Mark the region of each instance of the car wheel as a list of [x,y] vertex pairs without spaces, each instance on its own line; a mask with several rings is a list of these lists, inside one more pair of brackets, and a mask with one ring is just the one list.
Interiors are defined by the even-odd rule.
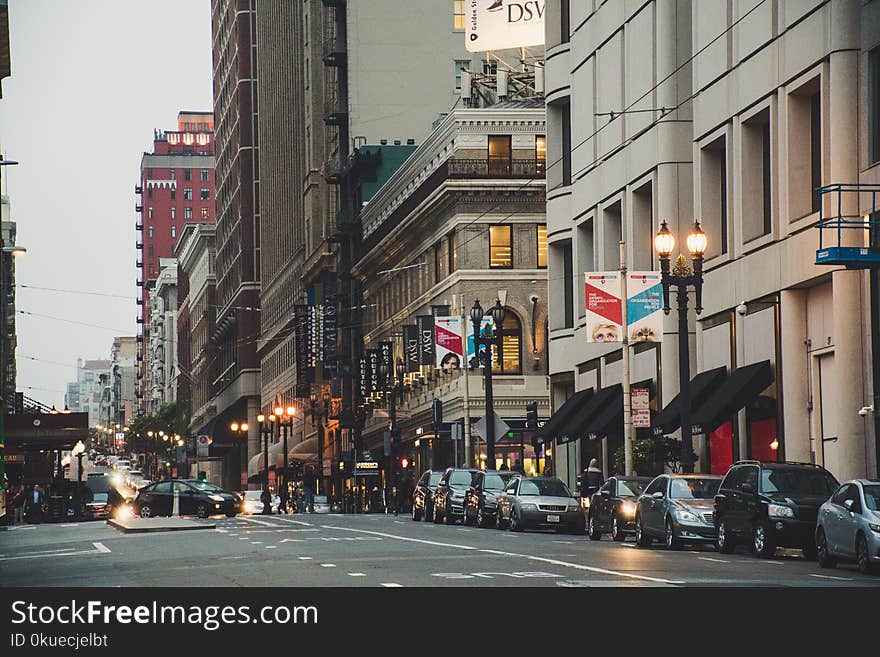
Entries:
[[432,519],[435,524],[438,524],[442,522],[442,517],[439,512],[437,505],[435,504],[432,508]]
[[721,521],[717,528],[716,547],[720,553],[728,554],[733,552],[735,548],[735,542],[727,527],[726,522]]
[[636,543],[638,547],[650,547],[652,540],[651,538],[644,529],[642,522],[641,517],[637,516],[635,521],[636,527]]
[[419,514],[418,510],[415,504],[413,504],[412,507],[411,512],[411,516],[413,521],[419,521],[421,518]]
[[504,530],[507,526],[502,516],[500,509],[496,513],[496,528],[500,530]]
[[618,516],[616,513],[612,516],[612,520],[611,535],[613,540],[617,542],[623,542],[625,539],[625,534],[619,522]]
[[234,511],[230,512],[228,512],[226,513],[226,517],[230,518],[234,518],[236,516],[236,512]]
[[856,548],[856,555],[859,572],[863,574],[871,574],[876,570],[870,560],[868,549],[867,542],[864,536],[860,534],[857,539]]
[[450,525],[455,524],[455,519],[452,513],[451,514],[451,509],[449,503],[447,502],[444,512],[444,518],[445,524]]
[[767,558],[775,555],[775,547],[770,543],[765,526],[760,523],[753,528],[752,541],[751,547],[754,554],[760,557]]
[[522,526],[515,509],[512,509],[510,514],[509,523],[508,527],[511,532],[518,532],[522,531]]
[[665,545],[667,550],[678,550],[681,546],[681,540],[675,535],[674,526],[670,518],[667,517],[665,525]]
[[432,520],[433,516],[433,507],[429,508],[426,503],[423,516],[423,520],[426,522]]
[[597,541],[601,539],[601,533],[598,527],[593,514],[591,513],[588,519],[588,535],[591,540]]
[[822,568],[833,568],[837,565],[837,560],[829,554],[827,544],[826,536],[824,530],[820,527],[817,534],[817,557],[818,565]]
[[140,507],[139,514],[140,518],[148,518],[152,516],[152,512],[150,507],[147,505],[145,505]]
[[197,513],[198,517],[203,519],[208,517],[208,509],[206,504],[200,503],[197,507]]

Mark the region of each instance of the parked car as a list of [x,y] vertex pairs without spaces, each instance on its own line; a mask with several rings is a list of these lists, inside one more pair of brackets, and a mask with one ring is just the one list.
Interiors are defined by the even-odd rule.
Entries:
[[716,545],[720,552],[729,553],[733,551],[737,543],[746,543],[757,556],[771,557],[778,547],[801,548],[808,559],[816,559],[815,531],[819,507],[837,490],[839,484],[829,472],[819,465],[785,462],[738,461],[730,468],[721,483],[714,505],[714,520],[717,534]]
[[862,574],[869,574],[880,569],[880,481],[859,479],[846,482],[819,509],[816,533],[817,559],[821,568],[834,568],[838,561],[856,562]]
[[330,513],[331,508],[328,499],[327,495],[315,495],[313,502],[314,513],[319,514],[326,514]]
[[180,515],[195,515],[205,518],[211,515],[224,514],[228,517],[234,517],[241,509],[242,499],[238,494],[227,491],[213,484],[199,480],[174,480],[155,483],[141,489],[132,503],[134,513],[142,517],[167,516],[172,515],[174,491],[178,491]]
[[[246,490],[241,495],[242,499],[241,512],[247,514],[262,514],[264,505],[261,500],[262,490]],[[278,513],[280,506],[280,496],[273,494],[272,496],[271,509],[272,513]]]
[[412,519],[417,522],[423,518],[427,521],[433,517],[432,496],[444,472],[437,470],[427,470],[422,475],[416,485],[412,497]]
[[441,477],[432,495],[432,519],[436,524],[443,521],[447,524],[451,524],[464,517],[464,505],[465,493],[472,485],[474,477],[480,470],[464,468],[447,468]]
[[579,502],[565,484],[556,477],[527,477],[523,475],[516,475],[510,479],[506,487],[497,497],[497,525],[499,529],[508,528],[512,531],[521,531],[526,528],[549,528],[574,533],[583,532],[585,527],[584,516]]
[[702,475],[665,474],[657,477],[648,485],[637,501],[635,517],[635,533],[637,546],[648,547],[654,539],[662,540],[667,549],[679,549],[683,543],[694,543],[715,542],[716,535],[713,517],[714,498],[718,490],[722,477],[717,475]]
[[465,491],[465,498],[463,524],[468,525],[475,524],[480,527],[494,527],[497,523],[497,497],[504,489],[509,481],[516,473],[508,471],[480,471],[474,476],[472,485]]
[[609,478],[591,498],[587,522],[587,532],[591,540],[600,540],[603,533],[610,532],[613,541],[624,541],[627,534],[635,531],[636,502],[644,489],[652,480],[648,477],[614,477]]

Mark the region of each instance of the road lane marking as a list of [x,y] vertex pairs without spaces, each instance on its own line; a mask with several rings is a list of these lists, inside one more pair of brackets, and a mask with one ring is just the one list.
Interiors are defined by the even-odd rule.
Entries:
[[351,572],[347,575],[354,577],[365,577],[366,575],[365,573],[355,572]]
[[279,546],[275,545],[269,545],[271,546],[266,546],[266,549],[275,549]]
[[331,529],[377,535],[383,537],[441,547],[456,548],[460,549],[504,556],[511,556],[586,571],[645,581],[675,585],[685,584],[685,581],[653,577],[618,571],[589,566],[542,557],[532,555],[501,551],[464,545],[400,536],[383,532],[324,525],[322,529]]
[[697,557],[697,559],[706,561],[710,562],[723,563],[731,563],[728,561],[719,559],[704,557]]
[[301,556],[300,555],[299,560],[312,560],[313,558],[309,556]]
[[402,587],[402,585],[398,583],[381,583],[381,586],[386,587],[393,588],[398,587]]
[[323,563],[319,566],[326,568],[331,568],[336,567],[336,564],[328,563]]
[[809,574],[809,576],[819,578],[843,581],[853,581],[853,578],[846,578],[827,575],[817,574]]
[[93,542],[93,544],[99,553],[110,553],[111,551],[110,549],[106,547],[103,543],[99,542]]
[[[282,516],[273,516],[273,520],[278,520],[283,522],[301,525],[308,527],[314,526],[310,523],[309,523]],[[276,524],[263,521],[256,521],[273,527],[280,527]],[[245,520],[254,522],[257,519],[247,518],[242,518]]]
[[258,544],[262,544],[262,541],[252,541],[251,544],[258,545]]
[[52,550],[35,552],[22,555],[8,556],[0,556],[0,561],[40,558],[61,557],[82,555],[95,554],[104,554],[112,552],[101,543],[93,543],[96,549],[92,550],[76,550],[76,548],[66,548],[62,550]]
[[276,524],[260,520],[254,518],[244,517],[243,520],[253,523],[266,526],[275,527],[279,527]]
[[566,544],[573,544],[573,541],[558,540],[554,540],[553,543]]

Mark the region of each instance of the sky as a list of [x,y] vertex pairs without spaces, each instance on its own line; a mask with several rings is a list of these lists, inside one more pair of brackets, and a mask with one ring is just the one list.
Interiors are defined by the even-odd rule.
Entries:
[[[17,244],[27,248],[27,254],[16,259],[16,303],[17,315],[17,389],[32,398],[63,409],[66,383],[76,379],[76,358],[109,359],[113,336],[136,335],[137,297],[135,186],[142,154],[152,148],[153,128],[175,129],[178,110],[212,110],[211,33],[210,0],[9,0],[11,76],[3,80],[0,104],[0,147],[4,158],[21,164],[3,167],[2,193],[10,197],[11,219],[17,223]],[[34,288],[50,288],[80,292],[54,292]]]

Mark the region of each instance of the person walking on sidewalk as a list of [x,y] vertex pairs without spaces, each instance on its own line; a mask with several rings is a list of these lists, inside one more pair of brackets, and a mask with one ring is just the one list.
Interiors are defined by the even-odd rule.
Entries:
[[303,510],[314,514],[314,497],[316,481],[316,477],[310,465],[306,469],[303,475],[303,499],[304,506]]

